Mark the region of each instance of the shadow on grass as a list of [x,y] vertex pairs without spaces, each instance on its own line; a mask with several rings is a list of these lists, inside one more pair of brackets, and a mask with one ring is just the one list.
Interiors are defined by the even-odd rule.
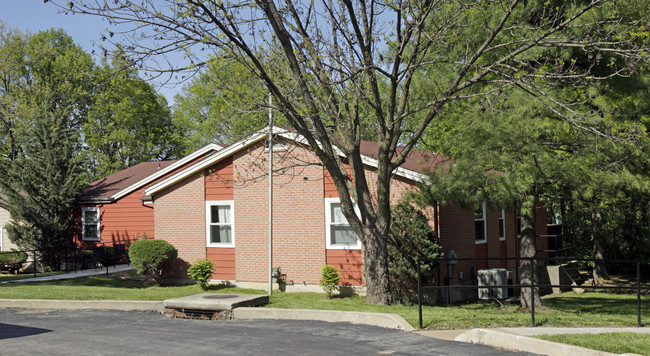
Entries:
[[[548,298],[543,300],[543,304],[547,307],[560,311],[578,314],[585,313],[615,315],[635,315],[637,312],[637,300],[635,295],[617,295],[610,294],[606,295],[595,295],[558,297]],[[642,315],[650,315],[650,298],[644,296],[641,300]]]
[[113,276],[89,276],[87,277],[82,277],[51,281],[33,282],[24,282],[36,286],[80,286],[99,287],[118,288],[141,289],[147,288],[155,286],[155,282],[143,279],[128,278],[124,278]]

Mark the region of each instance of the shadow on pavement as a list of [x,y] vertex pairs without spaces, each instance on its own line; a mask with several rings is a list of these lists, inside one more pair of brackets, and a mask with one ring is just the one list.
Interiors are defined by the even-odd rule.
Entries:
[[38,328],[21,326],[17,325],[6,324],[0,323],[0,340],[12,338],[16,338],[20,337],[36,335],[50,332],[53,330]]

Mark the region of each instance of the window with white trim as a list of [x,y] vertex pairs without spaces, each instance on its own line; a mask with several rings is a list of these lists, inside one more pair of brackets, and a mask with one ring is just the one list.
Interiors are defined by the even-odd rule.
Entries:
[[[359,238],[350,226],[341,209],[340,198],[325,198],[325,205],[326,237],[326,247],[329,249],[361,249],[361,243]],[[356,213],[359,214],[357,207],[355,206]]]
[[100,231],[101,224],[100,211],[99,207],[87,207],[82,209],[82,241],[100,241]]
[[234,215],[233,201],[206,201],[206,247],[234,247],[235,240]]
[[482,203],[475,203],[474,211],[475,223],[475,243],[484,243],[487,241],[486,230],[486,203],[484,202]]
[[500,210],[499,221],[499,239],[501,240],[505,240],[506,236],[505,219],[505,213],[504,209],[502,209]]

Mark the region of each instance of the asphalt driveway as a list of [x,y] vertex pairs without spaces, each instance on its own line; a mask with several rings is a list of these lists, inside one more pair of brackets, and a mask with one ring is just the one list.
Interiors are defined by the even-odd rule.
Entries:
[[34,310],[6,308],[0,310],[0,355],[65,355],[76,354],[99,355],[121,355],[126,354],[155,355],[361,355],[384,354],[409,355],[522,355],[488,347],[435,339],[412,333],[363,325],[309,321],[271,320],[239,321],[213,321],[173,319],[155,312],[133,312],[94,310]]

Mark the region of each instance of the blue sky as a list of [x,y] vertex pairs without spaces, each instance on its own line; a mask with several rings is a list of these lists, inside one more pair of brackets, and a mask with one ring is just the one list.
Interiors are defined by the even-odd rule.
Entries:
[[[23,32],[33,33],[52,28],[62,28],[68,35],[72,37],[75,43],[81,46],[89,53],[93,50],[100,52],[97,44],[101,43],[101,35],[109,26],[108,22],[101,18],[95,16],[67,15],[58,13],[58,8],[50,3],[46,3],[42,0],[0,0],[0,20],[10,27],[18,29]],[[170,104],[173,102],[173,95],[180,90],[180,86],[174,87],[157,87],[158,91],[165,96]],[[95,56],[95,60],[99,61],[99,57]]]

